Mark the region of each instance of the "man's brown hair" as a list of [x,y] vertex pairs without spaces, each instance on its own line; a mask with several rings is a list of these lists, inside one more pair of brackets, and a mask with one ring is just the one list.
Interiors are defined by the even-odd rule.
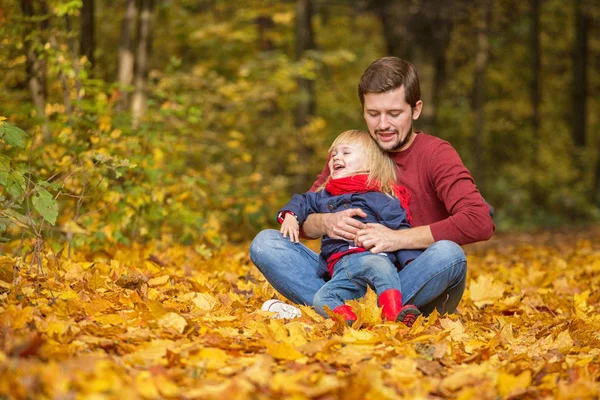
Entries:
[[361,104],[364,108],[364,97],[365,93],[382,93],[399,88],[404,84],[405,95],[407,103],[413,108],[420,99],[420,85],[417,73],[413,64],[396,57],[383,57],[372,62],[362,75],[358,85],[358,92]]

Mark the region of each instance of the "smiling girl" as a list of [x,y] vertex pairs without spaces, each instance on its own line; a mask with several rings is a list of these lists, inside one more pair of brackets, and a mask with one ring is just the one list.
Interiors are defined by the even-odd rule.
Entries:
[[[280,211],[277,218],[281,226],[280,232],[292,242],[297,243],[299,239],[299,227],[311,213],[331,213],[350,208],[360,208],[367,216],[363,218],[355,217],[364,223],[376,222],[395,230],[410,227],[410,217],[408,206],[410,196],[406,189],[396,184],[395,164],[378,146],[368,133],[356,130],[350,130],[342,133],[335,139],[329,150],[329,162],[330,178],[315,192],[308,192],[301,195],[296,194]],[[331,278],[315,295],[312,303],[322,315],[327,316],[324,310],[325,305],[335,313],[342,315],[350,324],[358,318],[346,301],[363,297],[369,285],[378,295],[378,303],[382,310],[382,316],[385,320],[398,321],[410,326],[421,313],[414,305],[402,305],[401,282],[397,272],[419,255],[422,250],[401,250],[391,253],[372,253],[350,241],[323,236],[321,240],[321,250],[319,262],[321,275]]]

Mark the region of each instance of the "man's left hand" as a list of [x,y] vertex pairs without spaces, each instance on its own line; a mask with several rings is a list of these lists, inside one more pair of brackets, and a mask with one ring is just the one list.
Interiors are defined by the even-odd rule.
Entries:
[[368,250],[372,253],[391,252],[398,250],[398,246],[397,231],[390,229],[380,224],[374,223],[367,223],[365,229],[357,231],[355,238],[355,244]]

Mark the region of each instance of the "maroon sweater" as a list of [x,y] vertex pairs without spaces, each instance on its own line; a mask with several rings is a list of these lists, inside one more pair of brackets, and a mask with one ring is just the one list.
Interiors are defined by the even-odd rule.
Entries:
[[[456,151],[448,142],[433,136],[418,131],[416,137],[409,148],[403,151],[389,153],[398,167],[399,183],[407,188],[411,194],[410,209],[413,220],[413,226],[429,225],[435,241],[444,240],[452,240],[460,245],[490,239],[495,229],[490,213],[489,205],[485,203],[474,183],[473,178]],[[311,191],[315,190],[330,176],[327,164],[312,186]]]

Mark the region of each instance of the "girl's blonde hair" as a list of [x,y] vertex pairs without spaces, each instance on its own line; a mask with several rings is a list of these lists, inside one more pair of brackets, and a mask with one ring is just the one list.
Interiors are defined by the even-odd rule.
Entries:
[[[344,144],[361,145],[366,154],[368,173],[368,183],[378,182],[382,192],[391,196],[395,197],[394,187],[397,179],[396,169],[396,165],[390,157],[383,151],[379,147],[376,142],[372,138],[369,133],[358,130],[348,130],[341,133],[333,142],[329,149],[330,154],[334,146]],[[318,190],[324,189],[331,176],[327,180]]]

